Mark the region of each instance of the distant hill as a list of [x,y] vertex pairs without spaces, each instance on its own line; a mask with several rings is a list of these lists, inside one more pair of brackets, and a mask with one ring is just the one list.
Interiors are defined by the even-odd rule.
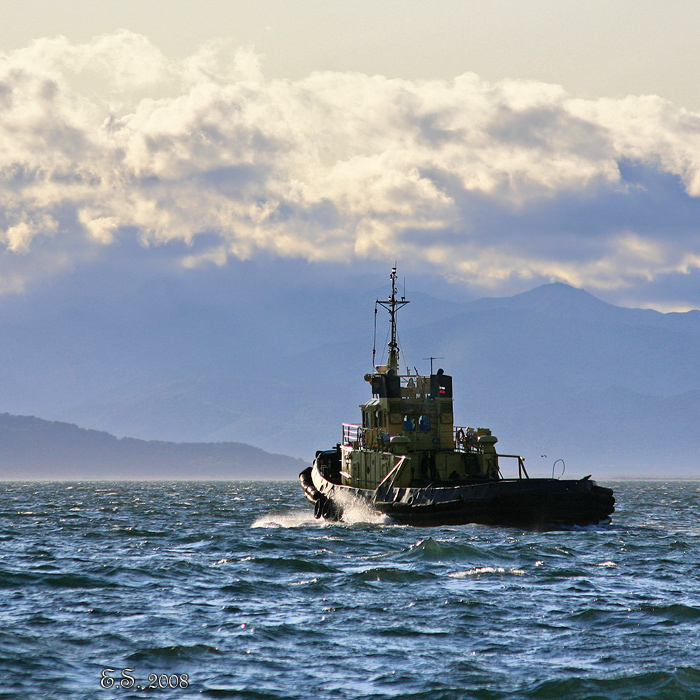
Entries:
[[208,443],[180,443],[142,440],[129,438],[117,438],[105,432],[83,429],[73,424],[48,421],[29,416],[17,416],[0,413],[0,480],[29,480],[197,479],[268,480],[294,479],[306,465],[302,460],[287,456],[269,453],[247,444],[232,442]]

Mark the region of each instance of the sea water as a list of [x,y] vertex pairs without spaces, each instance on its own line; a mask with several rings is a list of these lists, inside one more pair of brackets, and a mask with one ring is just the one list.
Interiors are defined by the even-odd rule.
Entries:
[[297,483],[236,482],[104,483],[0,483],[0,698],[203,698],[300,699],[323,698],[502,699],[531,698],[669,700],[700,697],[700,482],[614,483],[618,506],[611,525],[542,533],[488,526],[410,528],[360,510],[340,525],[317,522]]

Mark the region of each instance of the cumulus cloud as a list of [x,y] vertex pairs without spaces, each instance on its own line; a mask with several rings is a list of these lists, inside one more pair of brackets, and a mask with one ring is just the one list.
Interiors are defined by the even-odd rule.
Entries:
[[62,38],[42,39],[24,49],[0,55],[0,290],[17,290],[34,278],[105,254],[122,238],[135,235],[144,246],[209,239],[212,247],[182,257],[182,266],[225,265],[230,255],[243,259],[262,253],[320,261],[368,259],[401,260],[405,268],[432,269],[482,289],[501,289],[507,282],[560,280],[595,290],[623,288],[671,274],[688,274],[700,266],[700,239],[695,235],[700,189],[700,117],[652,95],[619,99],[579,99],[554,85],[516,80],[490,84],[469,73],[448,81],[415,82],[354,73],[317,72],[300,81],[266,80],[260,58],[253,51],[211,42],[185,61],[169,60],[144,37],[123,30],[79,45]]

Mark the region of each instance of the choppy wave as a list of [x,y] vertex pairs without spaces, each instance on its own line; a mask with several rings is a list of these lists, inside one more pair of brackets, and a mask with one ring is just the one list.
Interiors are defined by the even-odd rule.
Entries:
[[[0,495],[0,698],[39,697],[66,699],[159,697],[372,699],[587,700],[688,700],[700,697],[700,577],[700,485],[693,483],[617,483],[618,510],[611,526],[543,533],[479,526],[410,529],[361,508],[344,524],[316,521],[297,484],[249,483],[93,484],[2,484]],[[105,668],[117,679],[125,668],[143,685],[151,675],[165,683],[187,676],[188,689],[131,690],[99,687]]]

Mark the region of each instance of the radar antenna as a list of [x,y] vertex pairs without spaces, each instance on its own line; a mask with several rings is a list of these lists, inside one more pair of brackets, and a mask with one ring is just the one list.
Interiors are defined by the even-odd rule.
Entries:
[[433,373],[433,361],[436,360],[441,359],[445,359],[444,357],[440,357],[430,356],[432,357],[423,358],[423,360],[430,360],[430,370],[431,376]]

